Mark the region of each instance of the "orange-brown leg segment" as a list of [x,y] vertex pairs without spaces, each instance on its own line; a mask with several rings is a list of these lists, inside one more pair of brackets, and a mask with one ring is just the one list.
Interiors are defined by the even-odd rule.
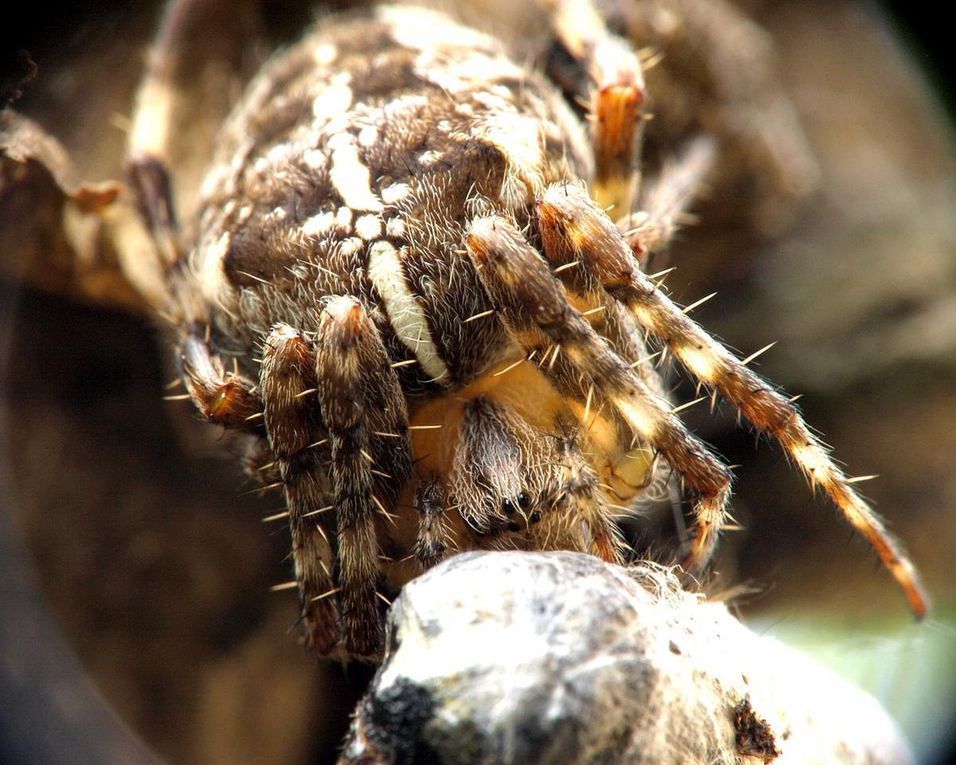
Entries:
[[716,541],[730,491],[730,472],[688,431],[666,403],[656,396],[568,301],[565,291],[538,252],[533,249],[511,222],[498,216],[475,220],[464,241],[490,299],[515,338],[529,352],[533,350],[545,359],[540,369],[561,393],[583,404],[591,389],[628,425],[634,437],[660,452],[696,494],[694,508],[698,526],[690,563],[696,568],[707,560]]
[[549,10],[555,34],[567,50],[583,67],[593,84],[592,91],[588,95],[596,167],[594,192],[602,207],[614,207],[619,216],[630,212],[638,182],[637,159],[644,116],[645,89],[643,74],[638,58],[628,43],[609,32],[601,16],[590,0],[541,0],[541,4]]
[[221,358],[214,350],[204,335],[205,330],[197,327],[194,332],[187,332],[180,344],[180,361],[183,373],[183,381],[194,404],[207,421],[233,429],[262,434],[262,402],[252,382],[237,372],[227,372]]
[[[757,429],[775,439],[815,485],[821,486],[848,520],[868,540],[903,589],[914,613],[923,617],[929,605],[913,565],[865,501],[856,493],[846,475],[835,465],[823,444],[811,433],[794,404],[748,368],[685,314],[642,272],[618,229],[581,188],[568,185],[553,185],[538,204],[540,232],[547,257],[556,263],[576,262],[602,284],[609,294],[627,306],[642,327],[665,344],[692,375],[730,400]],[[695,568],[706,562],[713,542],[697,539],[687,561]]]

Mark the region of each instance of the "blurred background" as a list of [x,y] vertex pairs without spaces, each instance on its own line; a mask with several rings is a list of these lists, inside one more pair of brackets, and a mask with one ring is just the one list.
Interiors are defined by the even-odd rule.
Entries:
[[[931,618],[916,625],[888,574],[823,500],[814,500],[777,448],[757,440],[725,406],[713,417],[701,406],[685,413],[692,426],[736,468],[735,516],[747,530],[726,535],[710,590],[747,585],[732,605],[755,629],[796,645],[874,693],[902,725],[922,763],[948,762],[956,726],[956,392],[956,155],[953,132],[953,78],[942,23],[900,2],[744,0],[736,4],[657,0],[637,6],[622,0],[603,4],[619,28],[666,54],[647,77],[655,114],[646,142],[650,171],[702,128],[719,136],[725,160],[698,212],[700,223],[686,230],[661,267],[678,266],[667,285],[684,304],[719,291],[694,317],[744,355],[779,340],[757,363],[760,372],[800,398],[805,414],[853,475],[879,475],[861,486],[915,560],[936,603]],[[174,763],[330,763],[370,670],[313,661],[296,644],[294,595],[269,593],[269,586],[287,579],[287,535],[259,522],[279,499],[251,496],[235,462],[181,403],[161,402],[172,368],[152,322],[122,308],[76,299],[64,269],[42,257],[53,246],[8,176],[0,176],[0,610],[0,762],[147,762],[153,755]],[[5,25],[4,84],[16,79],[25,49],[40,69],[15,106],[63,141],[84,179],[119,178],[131,98],[159,12],[155,1],[28,6],[23,22]],[[249,55],[256,62],[312,17],[309,3],[265,1]],[[473,0],[461,12],[533,49],[535,18],[496,0]],[[693,398],[693,390],[674,378],[677,396]]]

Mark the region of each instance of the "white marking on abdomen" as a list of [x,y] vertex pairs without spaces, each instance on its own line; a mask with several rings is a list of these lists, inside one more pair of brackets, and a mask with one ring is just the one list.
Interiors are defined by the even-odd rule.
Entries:
[[353,101],[353,92],[346,82],[340,82],[331,85],[318,94],[313,101],[312,107],[313,115],[320,120],[328,120],[349,110]]
[[374,215],[362,215],[355,222],[355,231],[361,239],[370,240],[374,240],[380,238],[382,234],[382,222],[380,218]]
[[407,184],[399,183],[394,183],[384,188],[381,193],[383,201],[389,204],[394,204],[405,198],[409,193],[411,189]]
[[391,218],[386,223],[386,235],[392,238],[402,238],[405,234],[405,222],[400,218]]
[[346,205],[353,210],[376,212],[383,210],[383,203],[371,190],[370,169],[362,162],[354,137],[346,133],[340,133],[329,140],[328,145],[332,150],[330,178],[335,189]]
[[330,211],[326,211],[315,215],[306,220],[301,227],[302,233],[308,236],[320,237],[327,234],[331,231],[334,219],[334,214]]
[[421,306],[408,287],[404,274],[399,253],[391,243],[379,240],[369,248],[368,270],[369,278],[381,296],[391,324],[399,340],[411,350],[422,367],[434,380],[441,381],[448,376],[448,370],[437,350]]
[[320,237],[335,233],[344,237],[353,233],[353,212],[347,207],[341,207],[334,210],[330,210],[319,213],[307,219],[301,226],[302,233],[308,236]]

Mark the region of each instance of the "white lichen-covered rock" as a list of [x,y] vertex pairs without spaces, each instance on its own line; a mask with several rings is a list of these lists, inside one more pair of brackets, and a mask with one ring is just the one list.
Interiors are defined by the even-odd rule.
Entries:
[[649,564],[625,569],[604,564],[591,556],[569,553],[484,553],[458,555],[409,584],[390,610],[388,655],[359,709],[341,762],[346,763],[519,763],[523,765],[570,765],[574,763],[857,763],[897,765],[913,761],[893,723],[873,699],[804,656],[771,639],[754,634],[729,614],[725,607],[682,591],[669,571]]

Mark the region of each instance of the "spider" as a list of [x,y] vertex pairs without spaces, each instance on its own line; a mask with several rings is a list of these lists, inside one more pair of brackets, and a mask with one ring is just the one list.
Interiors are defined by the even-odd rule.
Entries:
[[[306,645],[321,655],[380,657],[387,593],[454,552],[472,549],[571,549],[623,564],[633,556],[617,524],[678,477],[689,495],[695,524],[680,557],[690,574],[704,570],[727,518],[731,472],[682,422],[667,398],[657,366],[665,354],[674,358],[702,385],[731,403],[761,432],[772,438],[872,544],[920,617],[927,603],[912,565],[803,420],[794,404],[696,324],[643,268],[649,254],[667,246],[715,161],[715,144],[704,136],[690,142],[645,195],[637,168],[647,101],[641,58],[585,0],[542,0],[559,44],[572,102],[544,74],[513,62],[501,43],[434,10],[398,5],[323,20],[261,68],[222,127],[191,216],[180,222],[172,188],[177,173],[169,135],[176,107],[175,57],[190,35],[200,33],[196,0],[172,3],[138,96],[129,142],[128,186],[139,215],[113,228],[120,261],[149,252],[126,276],[171,328],[187,397],[206,421],[226,428],[250,476],[285,495],[286,509],[270,519],[288,523]],[[110,212],[117,189],[87,193],[84,204]]]

